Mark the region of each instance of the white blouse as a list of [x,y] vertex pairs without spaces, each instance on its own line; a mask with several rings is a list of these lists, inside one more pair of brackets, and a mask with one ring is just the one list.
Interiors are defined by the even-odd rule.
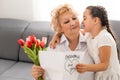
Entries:
[[93,39],[90,35],[87,40],[88,49],[90,53],[90,54],[94,60],[95,64],[96,64],[100,63],[99,52],[99,50],[98,49],[103,46],[109,46],[111,47],[110,60],[109,66],[107,70],[105,71],[101,71],[96,73],[95,80],[120,80],[120,66],[117,54],[117,51],[116,44],[113,38],[109,32],[106,30],[104,29]]
[[[84,57],[84,61],[83,59],[84,62],[82,63],[89,64],[93,64],[93,60],[89,54],[88,51],[86,42],[86,38],[87,40],[86,36],[85,36],[80,33],[78,46],[76,47],[75,51],[81,51],[85,52]],[[62,52],[67,51],[71,51],[71,49],[69,47],[69,43],[66,37],[64,36],[66,35],[62,35],[61,40],[59,45],[57,45],[55,49],[48,48],[48,50],[53,51],[64,51]],[[94,80],[94,73],[92,72],[87,72],[83,73],[80,73],[79,75],[79,79],[82,80]],[[49,79],[48,78],[48,80],[49,80]],[[56,78],[56,80],[57,80],[57,79]]]

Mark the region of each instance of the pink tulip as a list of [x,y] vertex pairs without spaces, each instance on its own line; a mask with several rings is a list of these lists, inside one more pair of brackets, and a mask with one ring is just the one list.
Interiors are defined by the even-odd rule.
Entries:
[[42,37],[42,40],[46,45],[47,41],[47,37]]

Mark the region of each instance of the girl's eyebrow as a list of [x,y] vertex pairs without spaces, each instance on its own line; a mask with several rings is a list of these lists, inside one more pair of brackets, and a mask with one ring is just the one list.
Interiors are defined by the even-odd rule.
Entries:
[[85,17],[87,16],[82,16]]

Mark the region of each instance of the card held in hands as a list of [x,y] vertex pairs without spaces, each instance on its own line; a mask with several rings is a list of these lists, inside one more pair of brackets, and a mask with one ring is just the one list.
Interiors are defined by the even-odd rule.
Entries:
[[51,80],[79,80],[79,74],[76,70],[76,64],[82,63],[84,58],[84,52],[78,51],[64,51],[66,52],[60,51],[62,52],[58,51],[60,52],[56,51],[58,52],[54,51],[39,51],[39,59],[41,66],[41,67],[45,69],[45,73],[46,77],[50,79]]

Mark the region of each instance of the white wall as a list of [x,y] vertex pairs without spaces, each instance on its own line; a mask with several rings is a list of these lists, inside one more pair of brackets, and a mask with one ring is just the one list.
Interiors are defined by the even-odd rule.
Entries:
[[73,8],[77,10],[76,11],[80,14],[80,21],[82,18],[82,14],[86,6],[91,5],[101,5],[105,7],[108,12],[108,15],[109,19],[116,20],[120,20],[120,11],[117,9],[120,7],[119,2],[119,0],[0,0],[0,18],[15,18],[20,19],[31,20],[48,21],[52,20],[51,19],[51,18],[50,14],[52,10],[60,4],[68,3],[69,4],[73,5]]
[[34,18],[34,20],[46,21],[50,21],[51,19],[51,18],[50,14],[52,10],[56,7],[61,4],[67,3],[72,5],[74,9],[78,12],[80,19],[81,20],[82,20],[82,16],[83,12],[87,6],[92,5],[100,5],[106,8],[106,9],[108,13],[108,18],[112,20],[120,20],[120,11],[119,9],[120,5],[120,1],[118,0],[33,0],[34,2],[34,15],[35,13]]
[[32,1],[34,0],[0,0],[0,18],[13,18],[22,19],[29,20],[33,20],[33,5]]

